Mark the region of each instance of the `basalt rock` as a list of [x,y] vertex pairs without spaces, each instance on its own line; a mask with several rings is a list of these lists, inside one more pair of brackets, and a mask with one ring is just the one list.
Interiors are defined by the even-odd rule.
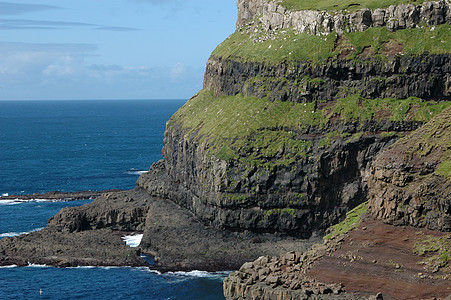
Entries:
[[324,11],[304,10],[296,11],[288,10],[281,4],[276,1],[260,0],[238,0],[238,13],[237,28],[241,28],[247,23],[257,18],[261,21],[266,30],[274,30],[288,28],[293,28],[298,32],[305,32],[315,35],[322,35],[329,34],[334,31],[340,33],[347,31],[363,31],[371,27],[386,27],[392,31],[409,28],[414,28],[423,24],[432,25],[438,25],[451,21],[451,4],[447,1],[436,1],[426,2],[417,5],[413,4],[409,4],[393,5],[386,8],[378,8],[373,10],[365,8],[352,13],[348,13],[341,11]]
[[386,150],[376,159],[371,168],[371,174],[369,178],[369,210],[374,216],[392,224],[425,227],[432,230],[451,231],[451,183],[449,170],[451,154],[451,109],[447,109],[406,138],[400,140]]
[[318,100],[326,100],[330,101],[357,93],[367,99],[382,98],[395,98],[404,99],[410,97],[417,97],[425,99],[451,99],[451,58],[450,54],[444,54],[436,55],[425,54],[421,55],[397,55],[383,61],[370,57],[359,60],[336,59],[327,61],[319,65],[308,62],[298,62],[294,67],[284,63],[274,66],[256,62],[241,62],[213,56],[208,60],[204,79],[204,88],[214,91],[216,96],[241,94],[261,98],[266,97],[270,101],[280,100],[300,103]]
[[106,193],[99,197],[94,202],[78,207],[70,207],[64,208],[57,214],[49,220],[49,226],[54,227],[59,231],[68,233],[103,228],[109,228],[113,230],[130,231],[141,231],[143,230],[149,204],[148,197],[145,192],[139,189],[132,190],[134,191],[114,192]]
[[[282,232],[307,238],[312,232],[325,229],[342,218],[346,211],[362,202],[368,192],[364,178],[370,163],[379,151],[393,142],[396,137],[383,137],[377,134],[372,134],[354,141],[338,139],[325,149],[319,145],[322,135],[317,136],[305,134],[304,138],[312,142],[308,155],[302,160],[285,165],[280,165],[268,170],[243,165],[238,162],[227,162],[209,157],[203,145],[199,145],[186,138],[186,131],[176,125],[165,133],[164,160],[152,166],[151,170],[140,177],[137,184],[154,196],[168,199],[191,211],[206,225],[238,231],[247,230],[255,232]],[[396,124],[388,122],[384,125],[388,128],[410,129],[420,124]],[[375,124],[368,124],[369,128]]]

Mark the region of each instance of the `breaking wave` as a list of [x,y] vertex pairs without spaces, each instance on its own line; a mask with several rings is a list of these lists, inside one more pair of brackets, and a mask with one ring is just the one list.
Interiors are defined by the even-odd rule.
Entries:
[[143,235],[144,234],[136,234],[134,235],[130,235],[121,237],[122,240],[125,241],[126,245],[130,247],[138,247],[142,239]]
[[12,232],[4,233],[0,233],[0,238],[9,237],[19,236],[20,235],[27,234],[44,229],[45,228],[38,228],[31,231],[25,232]]

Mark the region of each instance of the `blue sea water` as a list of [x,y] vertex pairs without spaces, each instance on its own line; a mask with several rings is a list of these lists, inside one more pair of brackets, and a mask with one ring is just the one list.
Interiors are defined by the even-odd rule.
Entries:
[[[62,191],[121,189],[132,189],[140,173],[147,170],[151,164],[162,158],[161,151],[166,120],[187,100],[98,100],[94,101],[0,101],[0,194],[25,194],[40,193],[57,190]],[[225,275],[200,272],[159,274],[146,268],[76,268],[60,269],[42,266],[0,268],[0,299],[218,299],[222,299],[222,281]],[[22,234],[45,227],[48,219],[64,207],[83,205],[91,200],[81,200],[66,202],[40,201],[0,201],[0,238]]]

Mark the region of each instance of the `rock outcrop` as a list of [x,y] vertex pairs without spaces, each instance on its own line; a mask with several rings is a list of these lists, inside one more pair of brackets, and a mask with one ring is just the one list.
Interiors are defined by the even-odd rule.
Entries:
[[[380,151],[408,132],[416,129],[447,105],[451,94],[451,56],[441,41],[449,30],[445,16],[438,28],[421,29],[420,38],[431,44],[431,51],[423,49],[404,50],[413,42],[408,38],[372,31],[370,41],[378,40],[377,44],[361,43],[361,36],[354,36],[350,28],[341,35],[335,32],[325,38],[303,34],[287,33],[294,27],[290,22],[287,29],[273,27],[267,28],[260,15],[266,11],[274,11],[288,18],[293,13],[283,9],[279,4],[265,1],[239,1],[239,29],[215,50],[207,63],[203,90],[190,99],[167,123],[163,151],[164,160],[154,165],[148,173],[142,175],[137,184],[154,196],[169,199],[194,213],[204,225],[222,228],[234,231],[279,232],[300,237],[307,237],[316,231],[321,231],[341,220],[347,211],[366,200],[368,191],[366,181],[370,163]],[[314,58],[312,54],[302,50],[303,43],[309,43],[318,41],[316,52],[325,52],[324,56]],[[441,7],[437,11],[447,12],[448,2],[437,2],[429,7]],[[403,10],[403,6],[390,8],[394,11]],[[243,19],[250,21],[244,26]]]
[[[273,66],[257,62],[244,62],[227,58],[213,56],[208,60],[204,79],[204,89],[213,90],[216,96],[241,94],[261,98],[266,97],[271,101],[279,100],[300,103],[322,100],[331,101],[358,93],[363,97],[368,99],[383,98],[396,98],[403,99],[411,97],[430,99],[451,100],[451,63],[450,54],[396,55],[402,52],[402,46],[387,44],[386,55],[393,56],[383,61],[370,56],[357,59],[353,58],[332,59],[320,64],[302,61],[290,66],[283,63]],[[342,42],[338,39],[336,47],[330,51],[336,51]],[[346,50],[338,50],[344,54]]]
[[391,224],[424,227],[434,230],[451,231],[451,176],[450,172],[451,148],[451,109],[448,108],[439,115],[406,138],[398,141],[382,153],[373,163],[371,169],[371,174],[368,181],[369,189],[369,210],[371,214]]
[[104,228],[109,228],[113,230],[126,231],[143,231],[147,213],[150,205],[148,195],[140,189],[136,189],[131,191],[115,192],[106,193],[97,198],[95,202],[84,205],[80,207],[68,207],[64,208],[57,214],[49,220],[48,225],[55,228],[59,231],[67,233]]
[[[420,4],[410,4],[392,5],[386,8],[378,8],[373,10],[366,8],[351,13],[344,11],[289,10],[282,4],[277,1],[267,0],[237,0],[238,14],[237,27],[241,28],[247,23],[257,18],[259,19],[267,30],[275,30],[280,29],[293,28],[298,32],[305,32],[315,35],[323,35],[335,32],[341,33],[345,31],[363,31],[371,27],[386,27],[392,31],[409,28],[413,28],[423,25],[438,25],[451,21],[451,5],[449,1],[434,1],[424,2]],[[360,6],[357,2],[355,6]]]
[[[107,194],[82,207],[64,209],[49,221],[48,229],[27,236],[0,240],[0,265],[9,263],[46,262],[62,266],[90,263],[89,256],[101,257],[94,264],[141,265],[140,252],[155,255],[155,267],[163,271],[200,269],[207,270],[235,269],[245,261],[250,261],[225,281],[225,295],[231,299],[317,298],[330,299],[358,299],[375,294],[391,280],[418,282],[412,271],[420,268],[413,263],[404,277],[393,273],[397,268],[388,261],[368,269],[392,276],[362,292],[364,283],[374,279],[370,273],[361,271],[376,259],[353,253],[353,239],[358,239],[358,251],[384,254],[379,245],[368,240],[370,231],[392,252],[383,259],[397,258],[396,228],[368,219],[363,227],[352,221],[344,227],[345,236],[335,236],[310,251],[303,251],[330,226],[344,220],[347,212],[370,199],[368,218],[373,216],[393,224],[410,225],[445,231],[450,231],[449,174],[449,128],[451,84],[451,60],[449,40],[450,1],[424,2],[350,12],[340,11],[288,11],[283,4],[264,0],[238,0],[239,14],[236,32],[218,46],[207,63],[203,90],[194,96],[168,121],[164,139],[163,160],[152,165],[149,171],[141,175],[134,190]],[[139,250],[128,252],[118,245],[120,231],[144,233]],[[427,279],[435,286],[439,279],[440,297],[448,292],[448,276],[441,264],[436,270],[428,270]],[[98,234],[107,237],[99,240],[103,245],[94,251],[75,252],[55,240],[70,243],[70,238],[78,239],[77,245],[93,245],[93,238]],[[410,234],[401,242],[406,261],[414,261],[406,252],[424,231]],[[448,237],[441,232],[426,232],[439,240],[437,249],[449,251]],[[363,262],[350,270],[345,267],[361,258]],[[365,276],[363,281],[352,274],[355,269]],[[384,240],[384,233],[393,233],[390,240]],[[333,272],[326,276],[328,260]],[[338,274],[348,283],[341,286]],[[442,111],[442,115],[421,127]],[[397,289],[393,297],[405,294]],[[442,279],[432,278],[438,272]],[[347,235],[347,230],[359,227]]]

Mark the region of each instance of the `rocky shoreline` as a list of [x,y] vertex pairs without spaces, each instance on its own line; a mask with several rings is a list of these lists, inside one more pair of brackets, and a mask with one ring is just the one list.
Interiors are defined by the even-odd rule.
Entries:
[[[248,232],[232,232],[210,228],[202,224],[187,210],[178,206],[171,201],[152,197],[141,188],[128,191],[109,191],[101,195],[91,194],[97,198],[91,203],[78,207],[65,208],[49,220],[47,228],[40,231],[16,237],[6,237],[0,240],[0,266],[16,265],[43,264],[59,267],[92,266],[149,266],[148,262],[139,255],[147,254],[155,257],[155,263],[150,267],[161,272],[201,270],[210,271],[221,271],[236,270],[244,263],[265,254],[278,255],[296,249],[306,250],[313,244],[319,241],[319,237],[304,240],[278,234],[255,234]],[[121,236],[134,233],[144,233],[143,241],[138,248],[127,247]],[[39,195],[24,196],[24,199],[32,199]],[[65,193],[62,199],[69,199]],[[82,191],[79,196],[88,194]],[[78,193],[72,193],[73,198]]]
[[[361,27],[367,8],[347,15],[350,27],[323,37],[311,30],[296,34],[289,23],[278,24],[280,17],[299,18],[317,28],[317,22],[301,16],[310,12],[292,13],[283,7],[284,1],[256,0],[238,0],[239,18],[237,31],[217,47],[207,64],[203,89],[174,114],[167,123],[162,151],[164,159],[154,164],[138,180],[134,190],[23,196],[27,199],[67,199],[96,198],[93,202],[79,207],[65,208],[49,220],[47,228],[41,231],[0,240],[0,265],[46,264],[61,267],[82,265],[149,266],[141,254],[154,255],[153,268],[160,271],[199,270],[213,271],[236,270],[223,282],[226,299],[448,299],[451,292],[451,219],[450,184],[451,172],[450,99],[451,91],[449,33],[449,0],[371,10],[371,29]],[[128,248],[120,237],[128,233],[143,233],[139,248]],[[417,15],[392,17],[403,10]],[[389,19],[376,19],[382,11]]]
[[86,200],[90,199],[94,199],[100,196],[105,193],[118,192],[122,190],[116,189],[111,190],[97,191],[87,191],[65,192],[53,191],[44,193],[24,194],[0,196],[0,200],[19,200],[23,201],[34,200],[46,200],[65,201]]

